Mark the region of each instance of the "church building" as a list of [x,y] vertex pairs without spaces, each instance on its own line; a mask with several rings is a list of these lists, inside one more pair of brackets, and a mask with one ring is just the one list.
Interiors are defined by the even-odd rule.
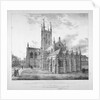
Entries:
[[50,28],[46,29],[45,26],[45,21],[43,18],[43,23],[41,25],[41,48],[34,48],[29,46],[29,44],[27,44],[26,65],[28,67],[35,68],[39,68],[43,70],[47,70],[51,72],[51,73],[58,74],[62,74],[66,73],[71,72],[81,71],[82,66],[81,64],[81,60],[82,56],[80,48],[79,47],[76,51],[70,50],[68,50],[68,49],[62,42],[61,38],[59,36],[57,43],[54,38],[53,42],[52,39],[52,25],[50,21]]

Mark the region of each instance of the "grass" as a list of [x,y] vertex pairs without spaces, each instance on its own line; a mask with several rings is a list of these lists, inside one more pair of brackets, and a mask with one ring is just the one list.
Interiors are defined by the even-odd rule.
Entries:
[[61,75],[57,74],[58,75],[54,74],[52,75],[50,74],[37,74],[33,75],[27,75],[16,77],[18,78],[13,78],[13,80],[88,80],[88,75],[82,74],[80,75],[79,73],[78,75],[72,74],[59,74]]
[[24,69],[19,77],[13,77],[12,80],[88,80],[88,72],[84,73],[80,72],[76,72],[64,74],[54,74],[46,71],[36,70],[28,69]]

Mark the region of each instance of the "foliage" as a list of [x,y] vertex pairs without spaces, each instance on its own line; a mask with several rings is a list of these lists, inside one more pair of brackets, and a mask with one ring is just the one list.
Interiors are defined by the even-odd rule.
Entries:
[[16,56],[12,54],[12,67],[16,67],[20,66],[20,59]]

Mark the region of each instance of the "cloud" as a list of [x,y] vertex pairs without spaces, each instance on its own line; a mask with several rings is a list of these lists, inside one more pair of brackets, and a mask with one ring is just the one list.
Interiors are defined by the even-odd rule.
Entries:
[[75,20],[80,19],[88,19],[88,13],[70,13],[69,12],[68,17],[73,18],[77,19]]
[[41,24],[42,23],[42,19],[46,19],[45,20],[46,23],[51,22],[52,22],[52,24],[54,28],[57,27],[62,24],[68,26],[66,27],[70,29],[73,28],[77,28],[78,27],[78,23],[77,23],[72,20],[73,16],[77,18],[77,17],[82,16],[86,16],[83,14],[77,14],[73,13],[75,14],[71,14],[67,13],[69,14],[61,13],[53,13],[47,14],[49,13],[45,14],[40,14],[28,13],[24,15],[27,19],[27,22],[30,24],[37,24],[35,23]]
[[66,25],[69,26],[73,26],[72,22],[68,21],[67,21]]
[[64,39],[61,41],[65,44],[66,44],[67,47],[70,48],[72,47],[72,43],[74,42],[78,35],[79,34],[74,34],[72,35],[66,35]]
[[43,19],[41,15],[39,14],[27,13],[23,15],[26,17],[28,25],[29,24],[38,24],[36,23],[41,24],[42,19]]
[[74,49],[79,49],[80,48],[82,53],[87,53],[88,51],[88,38],[83,39],[79,40],[78,44],[74,45],[73,48]]
[[[81,39],[77,40],[78,36],[78,34],[75,34],[71,35],[66,35],[66,37],[62,40],[63,44],[64,44],[68,47],[67,48],[75,50],[73,51],[79,50],[80,47],[82,54],[87,54],[88,50],[88,38]],[[75,43],[73,42],[78,41]]]
[[88,17],[88,13],[81,13],[77,14],[78,16],[87,18]]

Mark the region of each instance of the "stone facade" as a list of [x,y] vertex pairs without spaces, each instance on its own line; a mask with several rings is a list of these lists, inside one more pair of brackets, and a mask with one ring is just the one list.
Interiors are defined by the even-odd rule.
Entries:
[[[82,56],[81,51],[80,49],[75,52],[75,50],[73,53],[73,50],[68,50],[64,44],[62,42],[60,36],[57,42],[55,42],[55,39],[52,43],[52,26],[50,22],[50,27],[47,31],[45,27],[45,22],[43,19],[43,24],[41,24],[41,48],[35,48],[29,47],[29,44],[27,44],[27,48],[26,63],[27,67],[32,67],[30,68],[38,67],[44,70],[47,70],[51,72],[56,74],[67,73],[72,72],[81,71],[81,60]],[[85,57],[84,58],[85,60]]]
[[39,67],[38,61],[37,57],[38,58],[40,54],[40,49],[36,48],[29,47],[29,44],[27,44],[27,49],[26,62],[26,66],[29,67]]

